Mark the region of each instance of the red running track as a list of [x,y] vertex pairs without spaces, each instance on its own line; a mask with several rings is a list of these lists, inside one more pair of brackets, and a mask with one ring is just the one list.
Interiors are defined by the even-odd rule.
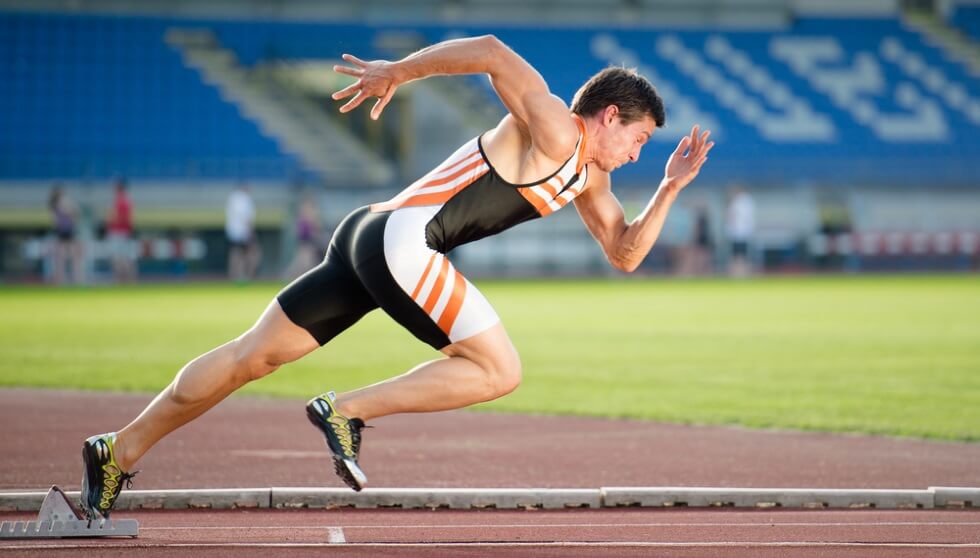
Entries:
[[[980,557],[980,510],[822,510],[662,509],[425,511],[423,510],[337,510],[121,511],[115,515],[140,519],[139,539],[0,542],[0,558],[19,556],[176,557],[321,556],[586,556],[594,558],[630,556],[713,557]],[[596,488],[602,486],[679,486],[851,488],[926,488],[930,486],[980,486],[980,444],[923,441],[876,437],[667,425],[641,421],[456,412],[379,419],[366,434],[362,461],[374,487],[489,487]],[[136,489],[296,486],[340,486],[324,453],[322,437],[306,423],[302,402],[238,397],[224,402],[202,418],[170,435],[140,462]],[[0,422],[5,430],[0,458],[0,490],[39,490],[56,483],[66,490],[78,490],[81,471],[79,449],[85,436],[123,427],[153,396],[0,388]],[[0,513],[0,520],[32,520],[31,514]],[[582,459],[597,454],[609,459]]]
[[[478,411],[391,416],[372,422],[373,428],[365,431],[361,463],[373,487],[550,488],[597,488],[603,486],[683,486],[784,488],[925,489],[931,486],[980,487],[980,444],[819,433],[673,425],[647,421],[573,417],[503,415]],[[136,489],[308,487],[343,487],[326,456],[322,435],[307,423],[303,401],[234,397],[164,439],[136,466],[143,472],[134,480]],[[122,428],[152,399],[152,395],[0,388],[0,423],[3,427],[3,449],[0,453],[0,490],[45,490],[54,483],[66,490],[79,490],[81,475],[80,445],[88,435]],[[603,459],[582,458],[601,454]]]
[[[864,557],[881,556],[980,557],[980,511],[976,510],[785,510],[637,509],[592,510],[432,510],[211,510],[118,512],[117,517],[139,518],[142,530],[138,539],[15,541],[0,543],[0,557],[77,556],[199,556],[232,557],[281,555],[298,556],[587,556],[594,557],[643,556]],[[28,514],[5,513],[0,520],[29,519]]]

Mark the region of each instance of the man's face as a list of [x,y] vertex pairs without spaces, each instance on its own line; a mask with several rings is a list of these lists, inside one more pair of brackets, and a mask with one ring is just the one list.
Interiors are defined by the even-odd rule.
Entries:
[[610,172],[629,162],[634,162],[638,160],[642,148],[652,135],[657,126],[655,122],[650,116],[645,116],[640,120],[624,124],[618,115],[618,111],[609,111],[616,107],[611,107],[604,113],[600,130],[595,139],[597,145],[596,166],[606,172]]

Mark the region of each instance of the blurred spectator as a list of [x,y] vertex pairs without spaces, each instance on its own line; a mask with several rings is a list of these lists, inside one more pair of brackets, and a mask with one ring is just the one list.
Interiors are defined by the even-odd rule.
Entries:
[[242,183],[234,189],[227,200],[226,209],[226,233],[229,244],[229,255],[228,264],[229,276],[233,281],[243,282],[254,278],[257,269],[261,258],[261,250],[256,239],[255,228],[256,209],[248,186]]
[[48,205],[52,216],[55,239],[51,253],[52,265],[51,281],[55,284],[63,284],[65,280],[65,271],[70,262],[73,283],[82,284],[84,277],[83,273],[84,267],[81,245],[76,237],[77,233],[77,208],[60,185],[56,184],[51,192]]
[[321,232],[319,215],[314,199],[305,196],[299,207],[296,225],[297,245],[295,254],[291,262],[287,267],[284,273],[286,279],[293,279],[315,266],[321,258],[319,243]]
[[114,281],[122,283],[128,283],[135,282],[137,277],[136,258],[137,254],[133,242],[134,227],[133,222],[133,206],[127,191],[127,184],[124,178],[119,178],[115,183],[113,200],[108,210],[107,223],[107,239]]
[[814,258],[814,264],[822,268],[841,269],[857,272],[860,268],[860,255],[853,250],[841,251],[842,242],[850,245],[850,234],[853,229],[851,211],[846,198],[840,193],[829,189],[820,193],[818,197],[818,228],[817,232],[827,247],[833,246],[835,249],[827,249]]
[[849,206],[846,201],[836,196],[825,194],[823,198],[818,203],[819,233],[826,235],[835,235],[846,234],[852,232],[852,218]]
[[729,274],[734,277],[745,277],[751,274],[751,264],[749,256],[755,225],[755,205],[753,199],[743,187],[737,185],[732,191],[727,210],[727,235],[730,243],[731,255],[729,262]]
[[713,250],[708,211],[704,204],[698,203],[693,210],[693,220],[690,224],[690,242],[679,247],[676,274],[683,276],[698,276],[710,274],[713,270]]
[[704,205],[700,204],[696,207],[695,214],[693,241],[691,255],[691,273],[694,275],[707,275],[712,273],[714,256],[708,209]]

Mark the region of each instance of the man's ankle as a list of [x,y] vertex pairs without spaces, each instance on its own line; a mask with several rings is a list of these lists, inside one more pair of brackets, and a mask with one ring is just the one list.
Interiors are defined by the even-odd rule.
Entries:
[[128,451],[128,447],[124,438],[117,434],[116,438],[113,444],[113,455],[117,465],[121,468],[123,472],[129,472],[135,464],[135,460]]

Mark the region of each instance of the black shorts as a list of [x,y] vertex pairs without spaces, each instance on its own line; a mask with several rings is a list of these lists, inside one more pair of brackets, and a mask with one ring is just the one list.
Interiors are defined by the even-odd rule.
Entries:
[[[417,228],[399,212],[399,221],[407,223],[411,229],[392,227],[387,239],[385,233],[389,220],[396,212],[371,212],[367,206],[350,213],[336,229],[323,262],[291,283],[278,294],[277,300],[290,320],[307,330],[322,346],[355,323],[367,313],[379,307],[419,339],[437,349],[441,349],[455,341],[497,321],[496,315],[477,290],[456,272],[446,259],[437,281],[431,260],[445,257],[424,246],[424,235],[405,234]],[[416,283],[419,287],[410,295],[403,285]],[[472,327],[467,327],[459,317],[468,313]],[[424,282],[428,289],[428,296],[419,293]],[[401,286],[393,275],[392,269],[403,279]],[[389,251],[396,254],[386,258],[386,241]],[[447,269],[455,278],[446,279]],[[421,239],[421,250],[416,244],[417,237]],[[463,300],[451,301],[465,296],[466,306]],[[431,258],[427,267],[425,259],[418,258]]]

